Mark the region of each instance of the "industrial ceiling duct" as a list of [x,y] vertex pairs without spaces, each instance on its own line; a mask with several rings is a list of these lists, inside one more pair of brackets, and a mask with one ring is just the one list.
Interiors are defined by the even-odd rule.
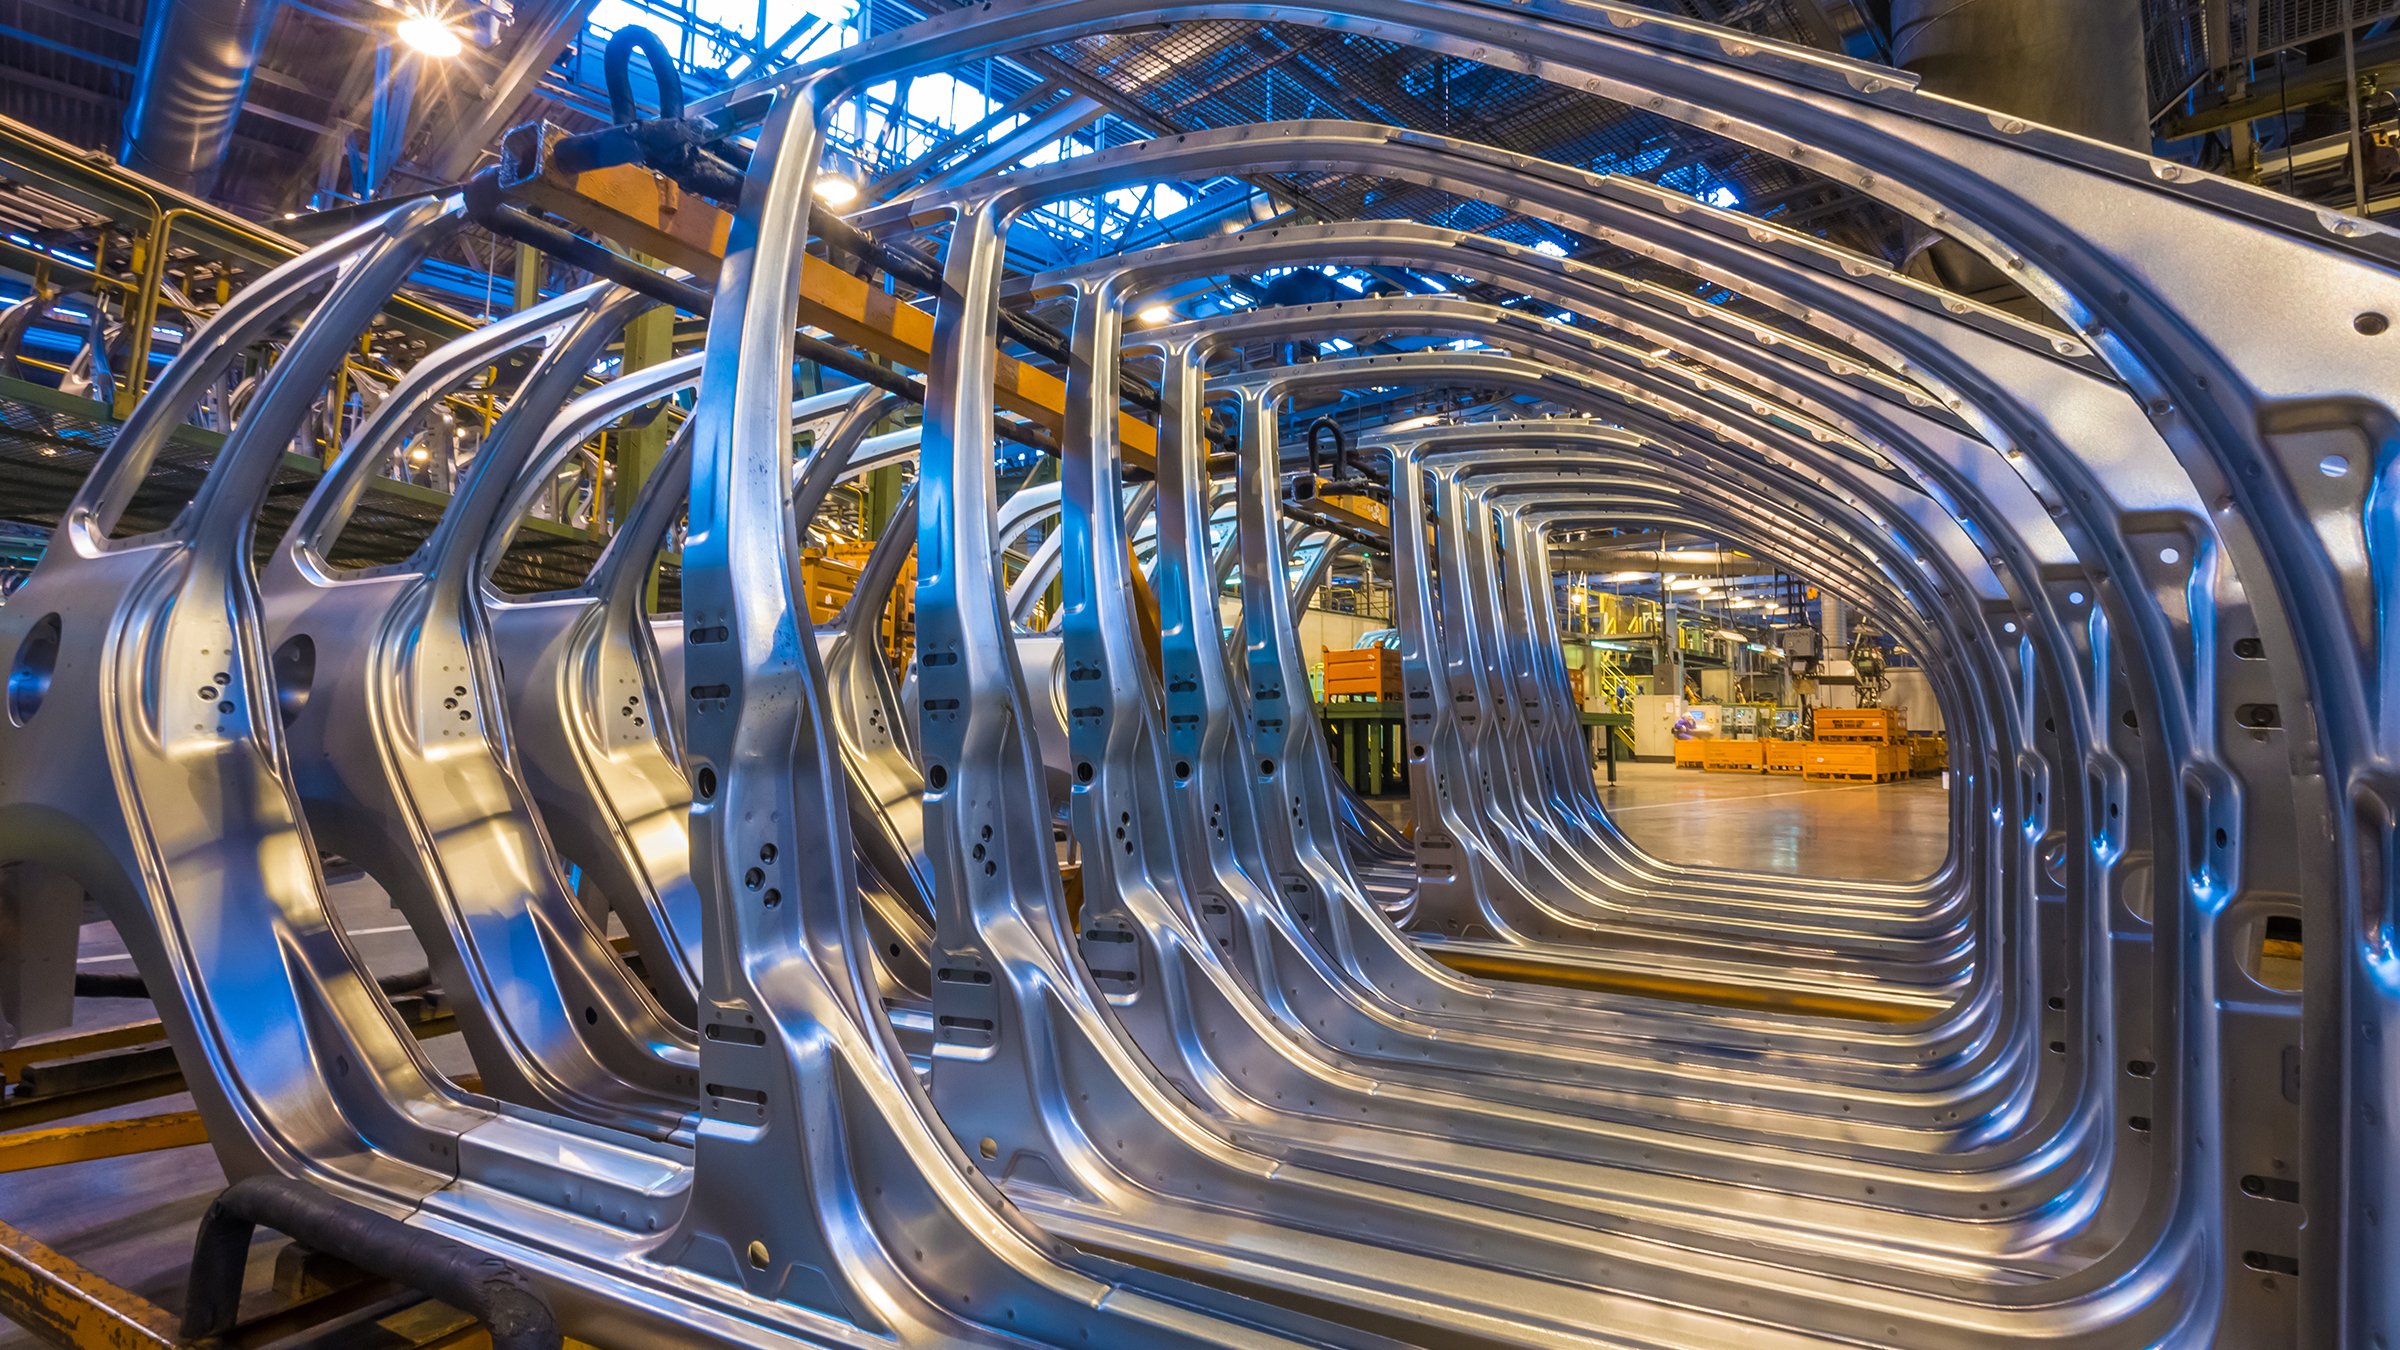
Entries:
[[1893,0],[1890,9],[1892,63],[1920,76],[1925,91],[2003,111],[2139,151],[2150,149],[2141,0]]
[[119,160],[135,171],[183,191],[205,196],[211,189],[225,158],[240,108],[278,6],[278,0],[151,0],[146,16],[144,41],[129,103]]

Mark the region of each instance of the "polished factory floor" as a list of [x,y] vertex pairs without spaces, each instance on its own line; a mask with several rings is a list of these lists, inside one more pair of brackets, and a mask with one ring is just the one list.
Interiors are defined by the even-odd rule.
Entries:
[[1947,775],[1882,784],[1808,782],[1792,777],[1677,769],[1666,763],[1620,763],[1617,784],[1601,783],[1602,798],[1633,842],[1665,860],[1746,870],[1873,881],[1907,881],[1921,878],[1938,869],[1947,851]]
[[[1809,782],[1793,777],[1678,769],[1667,763],[1619,761],[1616,783],[1600,782],[1601,794],[1627,836],[1661,860],[1741,870],[1866,881],[1914,881],[1933,873],[1946,858],[1948,776],[1936,775],[1882,784]],[[1414,812],[1406,797],[1375,800],[1377,811],[1406,831]]]
[[[1616,784],[1601,783],[1602,795],[1635,843],[1664,859],[1759,871],[1891,881],[1916,879],[1939,867],[1946,845],[1947,783],[1939,776],[1879,785],[1808,783],[1793,778],[1678,770],[1665,763],[1620,762]],[[15,1226],[172,1311],[182,1308],[184,1273],[197,1220],[225,1179],[206,1147],[190,1148],[0,1176],[0,1221]],[[422,955],[400,917],[371,882],[357,878],[334,886],[335,907],[368,963],[382,975],[423,967]],[[79,962],[86,971],[131,973],[112,928],[97,921],[85,926]],[[95,1030],[149,1016],[148,1004],[136,1000],[79,1001],[77,1031]],[[272,1302],[268,1273],[282,1240],[262,1234],[248,1283],[253,1301]],[[190,1109],[190,1097],[180,1094],[82,1118],[96,1120]],[[428,1042],[437,1065],[454,1074],[471,1070],[459,1036]],[[0,1350],[30,1350],[41,1342],[0,1322]],[[1402,797],[1375,804],[1405,828],[1410,804]]]

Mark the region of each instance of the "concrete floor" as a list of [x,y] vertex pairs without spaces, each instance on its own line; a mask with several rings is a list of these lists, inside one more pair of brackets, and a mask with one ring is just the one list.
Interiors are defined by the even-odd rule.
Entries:
[[[1629,837],[1662,859],[1750,870],[1866,880],[1914,880],[1937,868],[1946,854],[1947,785],[1939,778],[1880,785],[1815,784],[1791,778],[1678,770],[1667,764],[1621,763],[1618,781],[1600,791]],[[0,1176],[0,1218],[171,1311],[182,1308],[184,1275],[198,1218],[226,1180],[205,1146]],[[369,966],[382,975],[423,967],[422,951],[380,890],[361,877],[332,888],[337,913]],[[130,961],[107,923],[86,925],[78,964],[87,971],[131,973]],[[77,1007],[76,1030],[92,1030],[150,1016],[148,1005],[138,1000],[82,1000]],[[265,1286],[280,1239],[262,1233],[252,1257],[251,1306],[274,1302]],[[427,1043],[438,1068],[456,1074],[472,1069],[458,1036]],[[190,1097],[181,1094],[86,1117],[90,1120],[190,1109]],[[0,1350],[31,1350],[42,1342],[0,1322]],[[1408,803],[1402,799],[1376,805],[1404,819]]]
[[1882,784],[1814,783],[1792,777],[1677,769],[1666,763],[1620,763],[1617,784],[1601,783],[1601,796],[1628,837],[1661,860],[1803,876],[1873,881],[1913,881],[1939,869],[1948,851],[1948,790],[1946,775]]
[[[1750,871],[1857,881],[1908,882],[1931,875],[1948,855],[1947,776],[1878,784],[1809,782],[1793,777],[1678,769],[1669,764],[1619,761],[1617,782],[1599,782],[1601,799],[1634,844],[1664,861]],[[1404,831],[1413,824],[1414,806],[1405,796],[1372,800],[1373,809]]]

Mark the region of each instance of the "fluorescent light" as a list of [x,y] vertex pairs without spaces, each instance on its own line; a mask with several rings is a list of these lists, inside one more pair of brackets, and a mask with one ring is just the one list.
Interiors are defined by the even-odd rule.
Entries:
[[1735,642],[1747,642],[1747,635],[1739,631],[1728,628],[1722,628],[1714,631],[1714,635]]
[[1167,304],[1154,304],[1140,310],[1137,317],[1144,324],[1156,325],[1170,322],[1176,318],[1175,312]]
[[821,174],[813,184],[813,195],[823,204],[837,208],[848,205],[857,200],[860,194],[859,186],[840,174]]
[[427,462],[429,458],[429,452],[423,445],[412,450],[410,457],[412,462],[421,463]]
[[439,15],[429,11],[419,11],[404,17],[397,26],[397,34],[405,44],[424,55],[438,59],[457,57],[464,49],[463,39]]
[[1388,433],[1406,432],[1432,425],[1439,419],[1436,414],[1424,414],[1411,417],[1389,425],[1385,430]]

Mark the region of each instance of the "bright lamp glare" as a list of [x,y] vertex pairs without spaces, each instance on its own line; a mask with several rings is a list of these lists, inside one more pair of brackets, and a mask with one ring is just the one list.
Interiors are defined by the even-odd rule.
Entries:
[[1168,323],[1176,317],[1171,307],[1163,304],[1147,306],[1140,311],[1138,317],[1142,323],[1154,325]]
[[839,175],[826,175],[818,178],[813,187],[814,196],[828,206],[839,207],[853,203],[861,194],[858,186],[846,178]]
[[464,50],[464,43],[456,31],[435,14],[421,12],[409,15],[397,25],[397,34],[404,43],[416,51],[438,59],[457,57]]

